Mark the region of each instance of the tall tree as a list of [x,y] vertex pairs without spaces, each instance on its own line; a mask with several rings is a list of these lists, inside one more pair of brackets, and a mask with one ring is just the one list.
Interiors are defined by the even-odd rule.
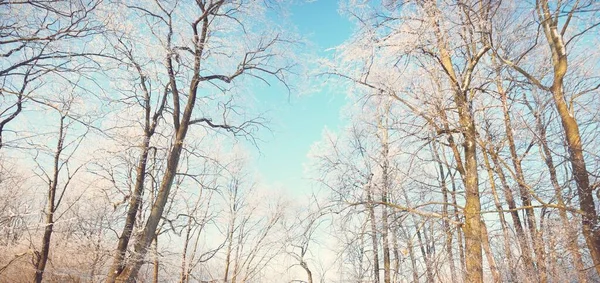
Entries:
[[[466,277],[468,281],[483,282],[481,237],[482,233],[480,212],[481,208],[478,179],[477,146],[477,127],[474,116],[473,101],[479,91],[472,84],[480,60],[491,48],[477,35],[488,33],[489,12],[492,4],[487,1],[452,1],[452,3],[441,3],[437,1],[397,2],[393,1],[387,6],[388,12],[377,9],[372,13],[360,11],[349,11],[358,19],[362,29],[356,37],[356,47],[350,45],[348,49],[355,48],[360,52],[366,52],[358,57],[349,57],[345,60],[357,62],[363,69],[355,76],[349,75],[357,72],[333,71],[337,75],[347,78],[360,85],[366,86],[382,95],[392,96],[416,115],[426,120],[429,127],[433,127],[439,135],[447,135],[465,190],[464,224],[462,228],[465,237],[467,266]],[[435,72],[428,69],[424,72],[439,84],[441,93],[448,93],[452,98],[452,111],[442,108],[437,111],[450,113],[439,116],[447,116],[447,127],[441,127],[436,123],[436,119],[411,102],[406,91],[408,87],[386,82],[381,68],[388,67],[398,69],[398,61],[419,68],[434,68]],[[380,62],[391,58],[385,57],[387,51],[377,52],[374,46],[393,47],[408,57],[395,58],[390,62]],[[458,32],[447,26],[454,21],[459,21]],[[451,135],[458,133],[463,144],[457,144]],[[404,34],[410,34],[416,39],[406,40],[400,37]],[[419,36],[412,35],[414,28]],[[456,116],[456,124],[452,121]]]
[[[579,206],[583,212],[582,219],[583,234],[594,263],[596,271],[600,274],[600,229],[598,229],[598,217],[593,194],[594,186],[590,184],[589,175],[585,160],[580,127],[576,117],[575,106],[569,102],[575,100],[579,96],[599,87],[594,87],[582,90],[577,94],[568,95],[565,90],[565,79],[569,74],[568,64],[569,60],[569,45],[577,44],[579,38],[586,35],[600,25],[594,15],[598,8],[596,1],[571,1],[559,2],[554,5],[545,0],[537,0],[533,9],[537,15],[537,24],[545,36],[547,48],[550,50],[551,74],[549,78],[528,71],[522,64],[522,59],[535,50],[537,43],[520,54],[516,54],[516,60],[503,57],[503,62],[509,66],[525,78],[528,82],[551,95],[555,107],[559,114],[566,142],[567,142],[572,173],[577,187]],[[579,20],[580,18],[591,18],[591,23]],[[579,25],[573,33],[571,25]]]
[[[108,275],[107,282],[133,282],[142,265],[147,251],[156,235],[156,230],[163,215],[179,165],[179,161],[190,127],[194,125],[203,125],[216,129],[221,129],[236,133],[243,132],[248,125],[252,126],[252,121],[244,123],[239,127],[228,124],[230,121],[214,122],[211,117],[196,117],[195,108],[200,103],[199,94],[206,84],[218,85],[223,83],[228,84],[243,75],[260,78],[265,74],[283,82],[290,66],[285,63],[281,64],[273,59],[280,55],[277,50],[280,44],[291,43],[278,34],[260,33],[254,38],[243,33],[247,19],[243,16],[249,16],[260,9],[261,4],[250,1],[240,1],[208,0],[192,4],[176,2],[168,3],[159,1],[142,5],[135,3],[125,5],[126,8],[152,22],[147,28],[154,31],[154,40],[160,44],[163,49],[164,62],[162,76],[167,79],[164,97],[169,96],[169,106],[172,117],[173,140],[168,152],[164,174],[155,199],[152,204],[150,213],[145,221],[143,229],[136,237],[131,258],[126,264],[121,256],[124,244],[119,247]],[[221,53],[210,48],[218,48],[219,29],[226,24],[232,24],[242,30],[241,35],[249,40],[246,44],[245,50],[237,50],[223,58],[235,58],[232,63],[235,68],[226,65],[220,69],[213,65],[213,57]],[[131,204],[131,215],[136,206]],[[189,18],[191,10],[196,14]],[[225,48],[222,52],[231,52]],[[225,120],[227,115],[222,115]]]
[[49,169],[40,161],[36,160],[38,167],[41,172],[39,177],[43,179],[47,186],[47,191],[46,208],[43,210],[45,215],[43,224],[44,230],[41,243],[41,250],[35,253],[34,261],[35,269],[34,281],[38,283],[42,282],[47,263],[49,258],[52,242],[52,237],[54,230],[54,226],[59,217],[57,211],[63,201],[67,189],[72,186],[71,182],[76,174],[82,169],[85,164],[76,165],[73,169],[72,157],[85,137],[85,133],[80,136],[73,139],[68,139],[68,134],[69,128],[74,128],[75,121],[69,121],[68,117],[74,98],[72,95],[61,107],[56,109],[59,115],[58,129],[55,148],[51,153],[52,161]]

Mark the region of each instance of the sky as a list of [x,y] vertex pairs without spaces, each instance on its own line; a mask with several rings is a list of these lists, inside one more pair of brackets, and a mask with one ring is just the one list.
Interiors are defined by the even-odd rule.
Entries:
[[[255,103],[260,113],[266,112],[266,118],[270,121],[267,125],[270,131],[262,131],[259,135],[258,151],[250,146],[250,151],[257,152],[255,161],[251,164],[258,172],[262,183],[266,186],[283,190],[293,196],[304,195],[312,191],[311,184],[304,176],[304,165],[309,161],[307,156],[312,144],[320,140],[324,129],[338,129],[342,123],[340,119],[340,111],[346,103],[346,97],[343,92],[329,87],[324,90],[300,94],[296,92],[289,93],[282,85],[273,84],[272,87],[256,88]],[[339,4],[337,0],[299,0],[289,8],[289,17],[285,24],[291,23],[298,34],[310,43],[308,53],[314,53],[320,57],[330,57],[334,53],[331,49],[341,44],[350,37],[353,26],[346,16],[339,14]],[[297,87],[304,89],[315,87],[316,82],[308,81]],[[40,118],[34,114],[32,119],[39,120]]]
[[[304,174],[304,165],[309,161],[307,155],[313,143],[319,141],[325,128],[337,129],[341,126],[340,112],[346,101],[345,94],[339,91],[329,89],[302,95],[295,93],[289,95],[280,88],[272,88],[256,97],[259,108],[269,111],[267,115],[271,120],[269,126],[271,133],[263,135],[259,148],[260,153],[256,162],[258,170],[263,182],[270,186],[282,188],[293,195],[303,195],[311,190],[311,183]],[[338,1],[332,0],[320,0],[309,2],[304,2],[292,6],[290,20],[296,27],[299,33],[312,43],[316,54],[322,57],[330,57],[333,53],[332,48],[341,44],[350,37],[352,26],[348,19],[338,12],[339,8]],[[313,82],[308,81],[303,87],[313,87]]]

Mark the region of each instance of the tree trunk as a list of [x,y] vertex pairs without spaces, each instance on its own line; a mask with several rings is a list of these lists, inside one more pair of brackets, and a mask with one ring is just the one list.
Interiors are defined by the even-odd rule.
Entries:
[[[456,230],[457,234],[457,242],[458,246],[460,263],[461,273],[463,276],[459,276],[464,278],[465,270],[466,270],[465,263],[466,262],[465,257],[464,247],[463,242],[462,229],[459,225]],[[451,195],[452,197],[452,201],[454,209],[453,210],[456,222],[460,224],[460,220],[458,212],[458,206],[456,196],[456,186],[455,179],[453,174],[449,174],[451,182],[452,191]]]
[[373,267],[374,283],[380,283],[379,272],[379,262],[378,249],[377,230],[375,214],[372,196],[371,187],[372,187],[369,183],[367,189],[367,194],[368,208],[370,220],[371,228],[371,234],[373,253]]
[[167,97],[165,93],[161,104],[153,115],[151,112],[151,92],[148,88],[147,84],[147,80],[140,66],[129,52],[127,56],[136,69],[139,75],[140,84],[144,97],[144,135],[143,140],[140,146],[141,151],[136,169],[136,178],[133,191],[129,198],[128,208],[124,227],[118,241],[117,248],[114,252],[113,258],[113,262],[110,267],[106,281],[108,283],[114,283],[117,277],[122,271],[124,267],[124,262],[127,250],[136,221],[136,217],[141,206],[149,152],[151,139],[155,132],[159,120],[162,116]]
[[463,179],[465,187],[465,204],[464,208],[465,220],[463,230],[465,238],[466,254],[466,282],[478,283],[483,282],[482,259],[482,241],[481,237],[482,233],[480,212],[481,208],[478,186],[478,174],[476,150],[476,136],[475,123],[467,105],[466,94],[460,93],[456,93],[455,98],[459,113],[460,125],[465,129],[463,133],[464,141],[463,147],[465,158],[465,175]]
[[[509,144],[509,148],[512,162],[515,168],[515,172],[522,200],[524,206],[531,207],[531,195],[526,187],[521,164],[521,160],[518,156],[516,150],[513,133],[507,94],[503,86],[503,80],[499,65],[496,56],[492,53],[491,60],[496,73],[496,77],[494,81],[498,92],[500,94],[506,134],[506,138]],[[531,258],[528,250],[523,249],[523,253],[527,253],[524,259],[526,274],[534,274],[535,267]],[[536,230],[535,223],[528,222],[529,224],[531,236],[535,246],[535,242],[540,242],[543,240],[535,238]],[[533,208],[528,208],[526,212],[528,220],[535,219]],[[511,202],[515,202],[512,199],[512,193],[510,194]],[[522,231],[522,228],[516,228]],[[537,256],[539,260],[539,253]],[[540,281],[546,281],[541,279],[540,279]]]
[[578,282],[583,283],[587,283],[587,278],[583,261],[577,242],[577,235],[572,226],[568,218],[566,207],[562,194],[562,190],[559,184],[556,169],[553,161],[552,154],[547,142],[545,128],[542,122],[542,118],[538,112],[534,113],[535,118],[539,135],[539,142],[542,148],[542,159],[544,160],[549,172],[551,182],[555,192],[555,197],[559,206],[559,215],[567,234],[568,243],[567,244],[567,248],[572,257],[573,265],[576,269],[578,277]]
[[456,282],[456,269],[454,261],[453,250],[452,246],[453,236],[450,226],[449,222],[448,207],[449,200],[448,195],[448,190],[446,180],[446,174],[444,170],[444,167],[439,155],[438,148],[434,142],[432,148],[433,153],[434,157],[438,164],[439,176],[439,180],[442,191],[443,201],[442,219],[443,223],[444,231],[446,239],[445,243],[446,251],[448,255],[449,269],[450,267],[451,282]]
[[46,215],[44,232],[42,242],[42,248],[40,254],[36,253],[37,256],[35,264],[36,269],[35,273],[34,282],[41,283],[49,255],[54,222],[54,214],[57,208],[55,201],[59,178],[59,174],[61,165],[59,164],[64,142],[64,131],[65,127],[64,124],[65,116],[61,116],[60,120],[57,146],[54,154],[53,165],[53,174],[52,179],[48,184],[48,190],[47,203],[45,213]]
[[494,259],[489,240],[487,229],[484,222],[482,220],[482,230],[483,248],[485,252],[487,261],[490,268],[494,282],[498,282],[496,283],[502,282],[502,278],[498,269],[495,259]]
[[413,282],[419,282],[419,275],[417,271],[418,269],[417,270],[416,258],[414,252],[414,247],[413,243],[412,238],[407,232],[405,227],[404,226],[400,226],[401,232],[402,230],[402,235],[407,241],[407,247],[411,264],[411,266]]
[[567,51],[565,43],[562,37],[562,33],[558,29],[558,15],[552,15],[547,0],[538,0],[537,7],[539,16],[547,41],[552,53],[552,59],[554,75],[552,85],[550,89],[554,103],[559,114],[567,143],[569,151],[571,165],[577,189],[580,208],[583,212],[582,221],[583,233],[593,261],[597,273],[600,274],[600,229],[595,204],[593,197],[593,188],[590,184],[583,153],[583,148],[578,123],[575,118],[574,114],[567,104],[563,88],[563,82],[568,68]]
[[181,262],[180,283],[185,283],[188,272],[187,267],[188,266],[187,261],[187,252],[190,240],[192,227],[192,218],[188,216],[188,220],[186,230],[185,239],[183,245],[182,258]]
[[503,208],[500,202],[499,195],[497,191],[496,184],[494,180],[494,173],[489,161],[488,153],[484,149],[482,153],[485,166],[487,170],[490,186],[494,201],[495,206],[498,211],[498,214],[503,233],[504,250],[506,257],[511,282],[516,282],[517,279],[515,270],[517,266],[513,258],[510,241],[510,234],[508,230],[508,225],[504,216]]
[[[237,282],[237,278],[240,272],[240,263],[241,259],[240,259],[243,247],[244,237],[244,230],[245,224],[248,218],[244,219],[243,220],[241,226],[238,233],[237,239],[237,243],[236,247],[234,264],[233,273],[231,281],[231,283],[235,283]],[[242,266],[243,268],[243,263]]]
[[138,272],[143,264],[143,259],[147,252],[147,250],[153,239],[156,233],[156,229],[160,221],[167,202],[170,191],[175,177],[185,135],[187,132],[187,125],[182,125],[182,130],[185,126],[185,130],[178,132],[176,141],[173,146],[168,158],[167,168],[156,199],[153,205],[144,229],[137,238],[134,248],[134,255],[131,263],[127,265],[116,278],[116,282],[134,282]]
[[[388,219],[388,211],[386,205],[382,206],[382,250],[383,254],[384,274],[384,283],[391,283],[391,279],[390,270],[391,272],[390,254],[388,234],[389,230]],[[384,192],[382,196],[382,200],[385,204],[387,201],[386,191]]]
[[516,179],[519,189],[523,206],[525,207],[526,218],[536,257],[537,269],[537,273],[539,276],[539,281],[543,283],[547,282],[547,273],[545,261],[545,252],[542,239],[536,235],[539,235],[534,211],[531,200],[531,194],[526,184],[521,163],[521,159],[518,155],[516,149],[511,122],[511,118],[509,112],[509,107],[506,94],[500,84],[497,84],[501,97],[506,137],[509,147],[511,158],[515,172]]
[[151,136],[145,135],[141,148],[142,152],[141,152],[136,171],[136,179],[133,192],[130,198],[124,227],[119,239],[116,250],[113,256],[113,262],[110,268],[106,282],[109,283],[114,283],[117,275],[121,273],[123,269],[125,256],[127,249],[133,230],[140,205],[143,192],[147,164],[149,151],[150,137]]
[[232,202],[230,205],[230,214],[229,229],[227,237],[228,242],[225,261],[224,281],[227,282],[228,279],[231,260],[232,247],[235,228],[236,212],[236,206],[235,202],[237,201],[237,185],[235,185],[233,196],[230,200]]
[[42,283],[43,276],[48,258],[53,230],[53,226],[54,222],[53,218],[54,210],[54,199],[55,193],[53,192],[49,195],[48,200],[49,202],[47,207],[46,216],[45,226],[42,243],[42,249],[38,256],[35,266],[36,266],[36,269],[34,282],[38,283]]
[[389,178],[389,147],[388,118],[390,105],[389,101],[384,101],[384,112],[380,119],[379,124],[380,140],[382,148],[381,157],[383,162],[382,167],[382,177],[381,196],[381,200],[384,205],[381,207],[382,219],[382,248],[383,256],[384,278],[384,283],[390,283],[391,281],[390,271],[391,267],[390,260],[390,254],[388,234],[389,233],[388,216],[388,210],[386,204],[388,201],[390,183]]
[[[468,98],[470,93],[470,85],[469,73],[473,71],[479,59],[478,57],[469,58],[467,62],[468,66],[465,73],[466,79],[460,82],[456,74],[448,46],[447,36],[442,30],[440,22],[441,15],[435,1],[429,1],[426,8],[428,15],[433,18],[433,26],[437,42],[438,53],[438,61],[447,76],[452,87],[453,98],[458,114],[458,122],[464,141],[462,145],[464,157],[464,167],[460,171],[465,189],[464,222],[463,228],[466,250],[466,266],[465,281],[475,283],[483,283],[482,254],[482,244],[481,237],[482,233],[480,212],[481,207],[478,182],[477,154],[475,121],[471,111],[471,103]],[[484,48],[482,55],[490,48]],[[455,156],[455,159],[460,160],[460,156]]]
[[517,240],[521,249],[521,254],[525,267],[525,273],[526,281],[539,281],[537,277],[531,256],[531,249],[527,240],[528,238],[524,231],[521,222],[511,190],[507,182],[506,177],[501,167],[497,154],[490,151],[489,152],[496,169],[496,172],[500,180],[506,201],[511,212],[510,213],[517,235]]
[[401,262],[399,249],[398,244],[398,238],[397,227],[394,226],[394,228],[392,228],[392,242],[393,246],[394,262],[394,274],[392,283],[393,282],[397,282],[399,281],[400,273],[400,264]]
[[432,269],[430,262],[430,257],[424,246],[422,237],[421,232],[420,226],[417,226],[416,231],[417,239],[419,244],[419,248],[421,252],[423,259],[424,264],[425,266],[427,282],[434,282],[434,279]]
[[157,240],[158,242],[158,238],[156,235],[153,242],[153,251],[154,255],[153,266],[153,283],[158,283],[159,281],[159,264],[158,249],[158,245]]
[[307,274],[307,282],[309,283],[313,283],[313,280],[312,273],[308,266],[304,260],[302,260],[300,264],[303,269],[304,269]]
[[[173,66],[173,56],[169,55],[166,59],[166,67],[169,78],[173,107],[172,111],[173,117],[173,124],[175,132],[174,137],[174,142],[169,151],[167,159],[167,165],[158,192],[143,230],[137,237],[131,262],[118,274],[109,274],[109,279],[106,281],[111,283],[110,278],[116,275],[116,282],[126,282],[131,283],[135,282],[139,270],[143,264],[143,260],[152,241],[156,235],[156,230],[164,212],[177,171],[183,146],[190,124],[192,115],[196,101],[197,94],[200,81],[200,64],[208,34],[209,20],[208,15],[193,25],[194,61],[193,69],[194,71],[190,82],[187,97],[187,102],[182,116],[180,112],[180,101],[182,94],[180,94],[177,85],[177,80]],[[223,2],[213,3],[215,9],[218,9]],[[201,24],[201,29],[199,33],[197,24]]]

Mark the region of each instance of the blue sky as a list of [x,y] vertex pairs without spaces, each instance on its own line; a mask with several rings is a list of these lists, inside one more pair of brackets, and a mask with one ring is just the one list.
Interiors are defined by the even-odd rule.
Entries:
[[[306,95],[300,95],[293,93],[289,96],[279,88],[273,88],[257,96],[257,102],[260,109],[269,110],[268,117],[272,120],[269,125],[273,134],[267,134],[262,138],[266,141],[259,144],[261,154],[257,161],[257,168],[266,184],[281,186],[288,192],[292,191],[295,195],[307,193],[310,189],[310,183],[305,178],[303,165],[308,161],[307,154],[312,144],[320,139],[324,128],[337,129],[340,125],[340,111],[345,102],[345,94],[339,91],[325,90],[316,92]],[[311,42],[317,55],[324,57],[332,56],[333,51],[327,50],[344,42],[351,34],[352,26],[345,16],[340,15],[338,1],[332,0],[321,0],[317,1],[300,3],[291,7],[291,21],[296,27],[299,33]],[[307,88],[314,87],[314,83],[310,81],[300,87]]]

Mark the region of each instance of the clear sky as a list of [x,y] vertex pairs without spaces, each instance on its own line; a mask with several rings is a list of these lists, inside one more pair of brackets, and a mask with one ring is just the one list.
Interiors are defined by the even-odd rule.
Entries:
[[[268,116],[271,120],[270,126],[272,134],[264,135],[265,142],[259,144],[261,154],[258,158],[257,165],[264,182],[270,185],[278,186],[291,191],[294,195],[305,194],[310,190],[310,183],[303,176],[304,170],[303,165],[308,161],[307,154],[312,144],[320,139],[324,128],[337,129],[341,123],[339,117],[340,111],[345,102],[345,93],[328,90],[320,91],[306,95],[298,95],[294,93],[288,97],[285,91],[275,88],[257,96],[259,108],[269,111]],[[323,57],[331,56],[333,52],[329,49],[343,43],[350,35],[352,26],[345,16],[340,15],[338,0],[317,0],[297,4],[291,7],[291,21],[296,27],[299,33],[311,42],[316,54]],[[309,88],[314,87],[314,83],[309,81],[304,85],[298,87]]]

